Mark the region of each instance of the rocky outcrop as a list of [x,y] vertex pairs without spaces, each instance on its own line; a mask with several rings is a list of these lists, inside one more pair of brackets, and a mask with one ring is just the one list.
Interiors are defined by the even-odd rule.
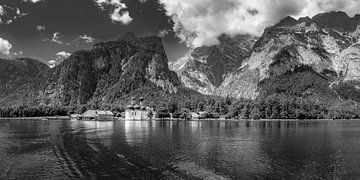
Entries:
[[195,90],[201,93],[209,95],[213,94],[216,89],[222,84],[226,76],[240,67],[244,59],[248,57],[255,42],[255,38],[251,36],[240,36],[230,37],[226,35],[219,37],[220,44],[215,46],[194,48],[185,57],[181,58],[177,61],[170,64],[173,70],[177,72],[184,86]]

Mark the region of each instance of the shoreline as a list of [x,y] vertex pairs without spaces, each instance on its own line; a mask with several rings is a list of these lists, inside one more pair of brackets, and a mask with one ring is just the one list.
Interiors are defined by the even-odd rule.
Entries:
[[[231,122],[273,122],[280,121],[284,122],[297,121],[355,121],[360,120],[360,119],[264,119],[254,120],[234,119],[226,119],[228,120],[222,119],[196,119],[192,120],[172,119],[162,119],[142,120],[127,120],[120,118],[112,121],[186,121],[212,121]],[[70,116],[47,116],[45,117],[18,117],[0,118],[0,120],[47,120],[51,121],[56,120],[72,120]]]
[[44,119],[49,120],[71,120],[71,117],[69,116],[45,116],[43,117],[14,117],[4,118],[0,118],[0,120],[46,120]]

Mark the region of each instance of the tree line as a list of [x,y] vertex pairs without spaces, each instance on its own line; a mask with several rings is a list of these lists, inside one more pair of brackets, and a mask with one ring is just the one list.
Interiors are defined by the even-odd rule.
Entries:
[[[203,118],[217,118],[222,117],[228,119],[360,119],[360,108],[359,104],[351,102],[347,102],[337,106],[329,106],[325,104],[317,104],[302,98],[269,98],[265,100],[253,100],[225,98],[199,95],[191,98],[179,98],[179,96],[167,97],[163,99],[159,98],[152,101],[147,105],[155,109],[159,118],[167,118],[171,112],[173,118],[184,119],[191,119],[192,112],[202,112]],[[0,108],[0,117],[30,117],[53,116],[66,116],[72,114],[80,114],[95,107],[91,103],[86,105],[81,105],[68,107],[28,106],[24,105],[4,108]],[[96,107],[105,110],[110,110],[119,116],[125,111],[125,107],[106,103],[101,106]]]

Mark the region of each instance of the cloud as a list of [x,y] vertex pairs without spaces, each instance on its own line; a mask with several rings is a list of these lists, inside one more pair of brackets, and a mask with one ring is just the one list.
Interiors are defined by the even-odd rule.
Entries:
[[6,13],[5,12],[4,8],[1,4],[0,6],[0,24],[3,24],[2,16]]
[[25,2],[37,3],[42,1],[44,0],[22,0]]
[[60,33],[59,32],[55,32],[55,34],[54,32],[51,39],[45,39],[42,41],[47,42],[51,42],[62,45],[63,43],[60,39]]
[[61,51],[55,54],[55,58],[48,61],[48,64],[50,68],[53,68],[61,63],[66,59],[70,57],[71,53],[65,51]]
[[0,15],[4,15],[5,11],[3,6],[1,4],[0,6]]
[[22,12],[20,12],[22,11],[18,8],[12,6],[6,5],[0,5],[0,24],[10,24],[14,22],[14,20],[15,20],[24,16],[28,14]]
[[55,66],[59,64],[58,61],[54,60],[49,60],[48,63],[50,68],[54,68]]
[[69,57],[70,57],[71,53],[69,53],[65,51],[61,51],[61,52],[56,53],[57,60],[60,59],[65,59]]
[[81,40],[83,40],[87,43],[93,43],[96,39],[90,36],[85,34],[86,35],[80,35],[79,38]]
[[12,44],[7,40],[0,37],[0,53],[6,55],[10,55],[10,51],[12,47]]
[[164,37],[170,33],[171,31],[171,29],[164,29],[160,30],[157,34],[158,37]]
[[111,20],[114,22],[119,22],[125,25],[127,25],[132,22],[133,19],[130,16],[129,12],[126,10],[127,8],[126,4],[121,2],[121,0],[94,0],[95,4],[99,7],[104,11],[105,11],[106,7],[110,7],[111,9],[111,11],[109,15]]
[[130,16],[128,11],[120,12],[121,10],[121,8],[116,8],[113,12],[110,17],[111,17],[112,21],[119,22],[120,22],[125,25],[131,24],[129,23],[133,20]]
[[43,41],[47,41],[55,43],[60,44],[60,45],[64,43],[60,40],[60,33],[59,32],[55,32],[52,36],[52,38],[50,39],[46,39]]
[[16,52],[12,53],[13,56],[22,56],[23,54],[23,52],[21,51]]
[[37,25],[36,28],[37,31],[45,31],[46,29],[46,27],[41,25]]
[[334,10],[341,10],[353,15],[359,11],[360,7],[360,0],[284,0],[199,0],[159,0],[168,14],[174,22],[173,30],[181,40],[185,41],[190,47],[196,47],[206,45],[213,45],[219,43],[217,39],[222,34],[232,35],[241,34],[248,34],[260,36],[265,28],[278,22],[283,18],[287,16],[299,17],[308,16],[313,16],[319,13]]

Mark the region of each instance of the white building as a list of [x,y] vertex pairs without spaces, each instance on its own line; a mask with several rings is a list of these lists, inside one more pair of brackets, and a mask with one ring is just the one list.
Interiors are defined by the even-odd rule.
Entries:
[[143,98],[140,98],[139,105],[136,104],[136,99],[133,97],[131,101],[131,105],[129,105],[126,107],[125,116],[125,120],[148,120],[149,118],[148,113],[149,115],[149,108],[144,106],[143,105]]

